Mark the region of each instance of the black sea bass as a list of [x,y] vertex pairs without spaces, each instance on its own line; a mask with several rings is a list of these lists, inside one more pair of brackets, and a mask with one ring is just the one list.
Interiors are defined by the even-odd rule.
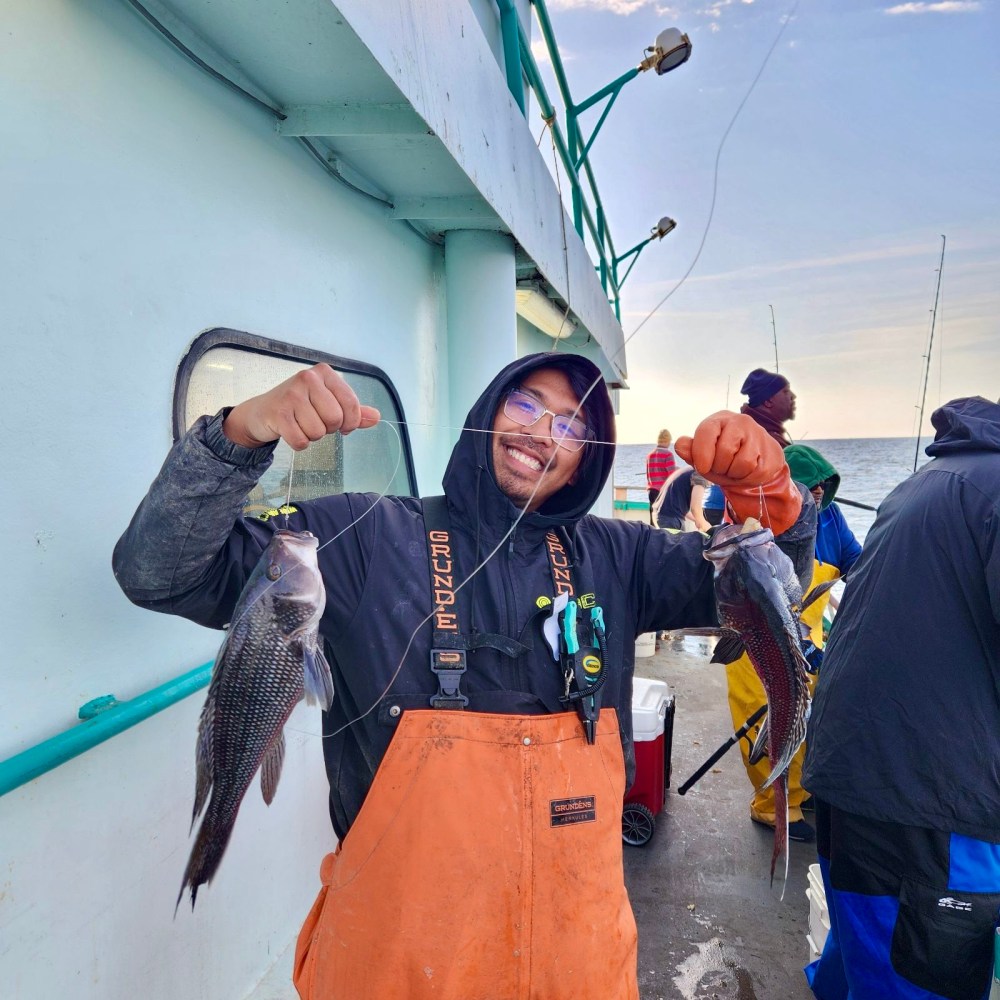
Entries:
[[283,727],[296,704],[303,698],[329,709],[334,695],[330,670],[319,643],[318,626],[325,607],[325,591],[317,562],[317,538],[310,533],[276,530],[239,598],[227,634],[216,658],[207,698],[201,716],[196,754],[196,789],[192,826],[210,799],[185,872],[178,901],[189,886],[193,908],[199,886],[210,881],[219,867],[244,795],[259,767],[263,799],[270,805],[280,777],[285,749]]
[[815,588],[803,605],[802,590],[791,560],[776,546],[772,532],[752,518],[742,525],[729,525],[716,532],[704,554],[714,565],[716,600],[723,635],[711,660],[730,664],[746,651],[766,691],[768,712],[751,753],[751,762],[759,761],[765,750],[773,768],[762,789],[774,784],[776,814],[775,833],[771,867],[772,883],[777,859],[785,851],[785,879],[788,871],[787,769],[804,738],[810,709],[808,678],[809,667],[802,644],[806,630],[800,621],[801,610],[832,586],[832,582]]

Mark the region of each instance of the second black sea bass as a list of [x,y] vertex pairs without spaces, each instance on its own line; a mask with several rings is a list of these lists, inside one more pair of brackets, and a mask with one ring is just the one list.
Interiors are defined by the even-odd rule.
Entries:
[[200,722],[196,754],[196,790],[192,824],[209,802],[185,872],[178,901],[189,886],[193,908],[199,886],[210,881],[219,867],[244,795],[259,767],[263,799],[270,805],[280,777],[285,749],[283,727],[296,704],[303,698],[328,710],[334,694],[330,670],[319,643],[318,628],[325,606],[325,590],[317,562],[318,541],[311,533],[276,530],[239,598],[225,639],[218,653]]
[[729,525],[716,532],[703,555],[714,564],[716,600],[723,634],[712,658],[714,662],[730,663],[746,652],[766,691],[768,712],[750,756],[753,763],[761,758],[765,750],[773,768],[762,789],[774,784],[776,816],[774,846],[771,863],[772,883],[777,859],[785,851],[785,877],[787,882],[788,847],[787,769],[805,736],[810,707],[808,680],[809,665],[802,645],[806,630],[800,620],[801,611],[833,584],[824,584],[810,592],[808,600],[803,604],[802,590],[791,560],[776,545],[772,532],[750,518],[742,525]]

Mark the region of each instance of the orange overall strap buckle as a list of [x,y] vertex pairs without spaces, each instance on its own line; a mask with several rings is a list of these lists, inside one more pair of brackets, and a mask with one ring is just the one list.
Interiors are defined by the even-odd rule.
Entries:
[[468,705],[469,699],[461,693],[460,687],[462,676],[466,670],[466,651],[433,649],[430,652],[430,668],[438,678],[439,692],[430,699],[431,706],[437,709],[463,709]]

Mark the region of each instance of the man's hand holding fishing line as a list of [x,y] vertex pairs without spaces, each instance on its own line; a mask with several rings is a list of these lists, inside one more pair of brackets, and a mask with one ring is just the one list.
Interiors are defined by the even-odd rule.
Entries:
[[294,451],[302,451],[312,442],[334,432],[348,434],[357,429],[367,429],[378,423],[381,418],[378,409],[360,403],[355,392],[343,377],[328,365],[322,363],[298,373],[263,394],[248,399],[233,408],[223,424],[223,432],[231,442],[247,447],[258,447],[282,438]]
[[793,525],[801,508],[801,498],[791,479],[781,446],[749,416],[721,410],[701,421],[692,437],[679,437],[675,444],[676,453],[706,478],[722,487],[726,497],[740,521],[753,516],[778,535]]

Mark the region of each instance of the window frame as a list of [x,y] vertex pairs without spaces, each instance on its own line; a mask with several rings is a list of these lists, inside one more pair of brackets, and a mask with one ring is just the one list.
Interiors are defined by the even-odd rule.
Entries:
[[396,409],[400,426],[397,427],[401,441],[406,473],[413,496],[419,496],[405,414],[400,397],[388,375],[377,366],[321,351],[230,328],[216,327],[203,332],[195,338],[177,367],[173,396],[173,439],[175,444],[185,431],[184,421],[186,397],[192,374],[199,361],[211,350],[221,347],[229,347],[277,359],[309,364],[326,363],[337,371],[373,378],[383,386]]

